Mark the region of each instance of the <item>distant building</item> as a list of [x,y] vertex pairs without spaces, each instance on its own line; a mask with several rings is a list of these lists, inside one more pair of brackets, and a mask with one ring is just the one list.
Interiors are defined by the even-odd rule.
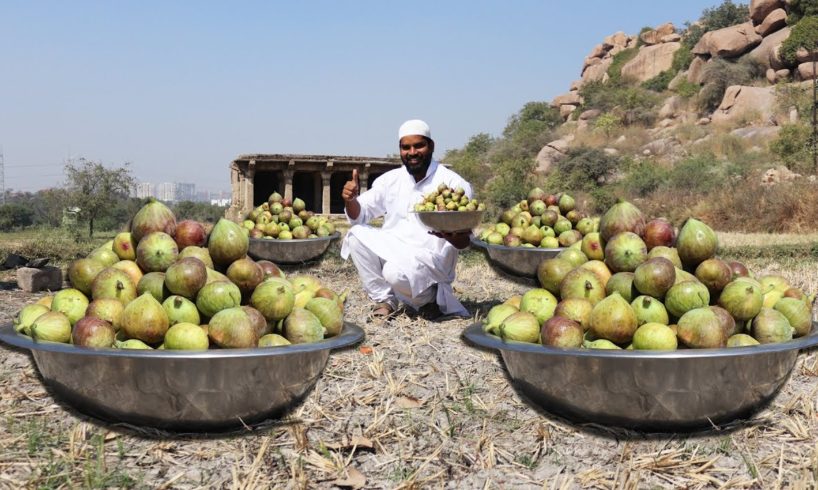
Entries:
[[220,199],[211,199],[210,202],[211,205],[220,206],[226,207],[231,205],[231,199],[229,198],[222,198]]
[[156,185],[156,198],[161,201],[166,202],[171,202],[175,201],[176,192],[176,188],[177,184],[169,182],[164,182]]
[[196,187],[194,183],[176,183],[176,189],[174,201],[194,201],[196,197]]
[[153,184],[146,182],[138,182],[135,187],[135,197],[141,199],[151,197],[155,197]]

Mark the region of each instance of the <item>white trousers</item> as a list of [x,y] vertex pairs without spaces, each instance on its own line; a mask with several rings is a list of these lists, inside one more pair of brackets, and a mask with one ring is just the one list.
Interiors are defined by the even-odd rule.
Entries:
[[413,298],[409,278],[392,264],[383,260],[363,243],[355,235],[349,235],[347,239],[350,255],[356,267],[364,289],[371,300],[390,304],[396,310],[399,300],[416,310],[426,304],[435,301],[437,292],[435,286],[429,287]]

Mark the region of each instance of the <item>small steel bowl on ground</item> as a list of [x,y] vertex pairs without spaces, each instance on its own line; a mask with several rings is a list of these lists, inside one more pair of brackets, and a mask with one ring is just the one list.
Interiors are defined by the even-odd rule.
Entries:
[[114,423],[119,422],[177,431],[200,431],[223,430],[274,418],[288,411],[301,401],[315,385],[327,362],[331,350],[356,344],[364,338],[363,329],[346,322],[340,335],[315,343],[252,349],[222,349],[197,352],[191,351],[100,349],[82,348],[60,343],[38,343],[14,331],[11,323],[0,327],[0,341],[13,346],[29,350],[45,384],[56,397],[82,412]]
[[473,236],[471,240],[471,245],[485,250],[492,264],[496,265],[509,274],[537,279],[537,269],[539,265],[543,260],[554,257],[565,249],[559,248],[517,247],[513,247],[489,244]]
[[425,226],[433,230],[440,232],[460,232],[469,231],[480,224],[484,211],[430,211],[428,212],[414,212]]
[[248,255],[257,260],[268,260],[278,264],[296,264],[306,262],[320,257],[328,248],[331,242],[340,237],[340,233],[336,232],[331,235],[324,237],[286,240],[250,238]]
[[474,323],[462,334],[470,344],[500,351],[511,381],[533,403],[545,410],[576,422],[590,422],[646,431],[674,431],[699,429],[749,416],[773,399],[790,376],[800,350],[818,345],[818,333],[814,324],[812,334],[785,343],[718,349],[694,349],[671,351],[644,351],[577,349],[562,349],[527,343],[507,342],[484,332],[480,323]]

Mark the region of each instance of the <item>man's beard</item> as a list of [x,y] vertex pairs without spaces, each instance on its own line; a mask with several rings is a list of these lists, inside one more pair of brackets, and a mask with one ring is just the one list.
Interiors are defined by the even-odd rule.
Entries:
[[423,159],[419,163],[410,165],[408,157],[401,157],[402,161],[404,165],[407,170],[413,177],[420,178],[424,177],[431,163],[432,159],[432,155],[430,154]]

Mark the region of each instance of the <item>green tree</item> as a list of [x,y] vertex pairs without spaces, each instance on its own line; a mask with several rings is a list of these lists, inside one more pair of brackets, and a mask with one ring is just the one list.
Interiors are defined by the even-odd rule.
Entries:
[[9,204],[0,205],[0,231],[10,231],[16,228],[20,228],[30,226],[33,221],[33,213],[29,207],[16,203],[7,203]]
[[809,16],[818,16],[818,0],[788,0],[787,2],[788,16],[787,21],[789,25],[795,25],[803,18]]
[[472,184],[475,190],[483,187],[483,186],[490,176],[490,167],[488,159],[488,154],[496,140],[486,133],[480,133],[472,137],[463,149],[458,149],[448,150],[442,160],[445,163],[451,166],[451,168]]
[[114,168],[107,168],[100,162],[95,162],[82,158],[76,163],[70,163],[65,166],[65,171],[67,178],[67,187],[70,194],[70,201],[72,205],[80,208],[80,219],[88,221],[89,231],[89,237],[93,236],[95,220],[102,215],[109,209],[113,208],[119,200],[128,199],[128,195],[135,183],[134,179],[130,173],[129,164],[125,163],[122,167]]
[[697,43],[706,32],[719,29],[746,22],[749,18],[749,7],[745,4],[735,4],[730,0],[726,0],[716,7],[704,9],[697,23],[686,23],[687,28],[683,38],[683,43],[686,47],[691,48]]
[[617,172],[621,162],[619,157],[607,154],[598,148],[582,146],[569,150],[565,158],[560,161],[557,165],[558,172],[551,176],[559,181],[563,189],[590,192],[597,188],[607,184]]
[[216,223],[223,216],[227,207],[219,206],[204,202],[180,201],[172,206],[171,208],[178,220],[190,219],[202,222]]

